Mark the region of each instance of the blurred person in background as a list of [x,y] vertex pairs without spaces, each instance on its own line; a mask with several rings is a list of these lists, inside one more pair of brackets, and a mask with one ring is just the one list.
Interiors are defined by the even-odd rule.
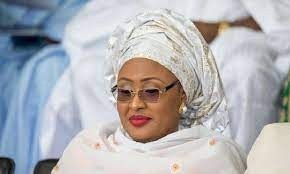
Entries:
[[216,57],[225,89],[226,96],[229,102],[229,107],[231,123],[232,133],[233,138],[248,152],[264,125],[278,121],[278,107],[279,93],[282,87],[282,83],[285,78],[290,65],[290,44],[288,41],[290,36],[287,34],[290,30],[290,10],[290,3],[287,1],[271,1],[273,0],[259,1],[233,0],[213,1],[209,0],[203,1],[196,0],[191,7],[193,12],[192,19],[208,42],[210,42],[213,53]]
[[54,86],[63,72],[68,66],[70,62],[64,50],[60,44],[62,38],[64,26],[67,22],[78,10],[86,1],[77,0],[77,1],[54,0],[49,2],[43,1],[4,0],[6,1],[0,1],[0,48],[1,52],[0,65],[1,76],[0,87],[1,91],[0,98],[0,156],[10,157],[15,161],[16,167],[15,174],[32,173],[35,165],[39,159],[39,148],[38,143],[42,120],[42,110]]

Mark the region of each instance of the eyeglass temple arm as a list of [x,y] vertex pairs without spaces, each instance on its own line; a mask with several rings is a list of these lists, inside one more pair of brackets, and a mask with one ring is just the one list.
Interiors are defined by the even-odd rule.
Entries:
[[166,91],[170,89],[178,83],[180,82],[178,80],[174,82],[166,87],[165,88],[164,92],[165,91]]
[[112,87],[111,90],[112,94],[117,88],[117,85],[116,85]]

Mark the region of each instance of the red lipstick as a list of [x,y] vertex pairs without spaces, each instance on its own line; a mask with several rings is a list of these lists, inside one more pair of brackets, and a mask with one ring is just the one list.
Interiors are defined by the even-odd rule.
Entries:
[[132,115],[129,119],[130,122],[133,126],[138,127],[144,126],[146,124],[151,120],[151,118],[143,115]]

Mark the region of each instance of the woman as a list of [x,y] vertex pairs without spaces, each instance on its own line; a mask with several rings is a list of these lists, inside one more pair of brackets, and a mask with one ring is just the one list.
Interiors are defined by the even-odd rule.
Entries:
[[89,130],[85,130],[75,137],[65,151],[57,166],[53,170],[52,174],[73,173],[82,173],[86,174],[95,173],[174,173],[220,173],[239,174],[245,171],[245,155],[236,144],[220,134],[230,135],[228,125],[228,118],[224,94],[214,59],[208,46],[191,21],[178,14],[168,10],[158,10],[140,14],[116,29],[109,41],[109,53],[105,76],[108,91],[111,98],[115,103],[121,122],[103,123]]

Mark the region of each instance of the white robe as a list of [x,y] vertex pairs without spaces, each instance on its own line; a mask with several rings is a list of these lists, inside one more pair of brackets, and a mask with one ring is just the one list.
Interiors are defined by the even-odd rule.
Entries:
[[176,173],[189,174],[193,173],[204,174],[243,174],[245,170],[245,154],[233,141],[215,133],[202,126],[196,126],[192,128],[182,130],[168,135],[156,141],[143,144],[135,141],[123,133],[117,122],[112,123],[103,123],[94,128],[83,131],[75,137],[66,149],[62,157],[55,168],[53,169],[52,174],[73,174],[77,173],[88,174],[92,174],[96,173],[103,174],[113,174],[117,173],[126,174],[143,174],[156,173],[161,174]]
[[275,124],[271,124],[264,127],[261,133],[257,139],[250,152],[247,161],[248,166],[247,170],[245,174],[261,174],[259,173],[268,174],[288,174],[290,170],[290,153],[289,149],[290,145],[290,123],[277,123]]

